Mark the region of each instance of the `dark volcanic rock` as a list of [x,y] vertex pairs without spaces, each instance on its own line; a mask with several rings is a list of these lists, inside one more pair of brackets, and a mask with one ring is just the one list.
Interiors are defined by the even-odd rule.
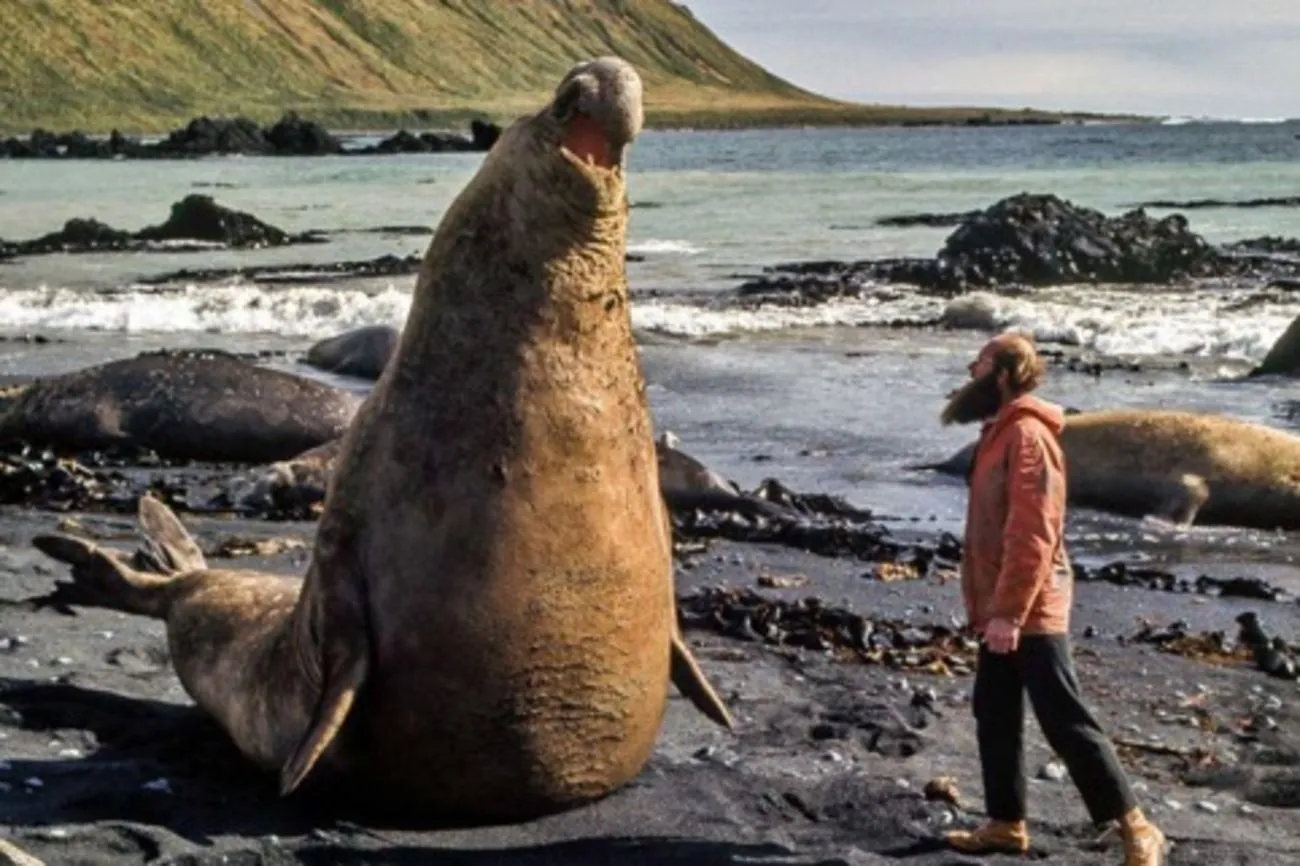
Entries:
[[151,241],[177,241],[216,242],[239,248],[273,246],[300,243],[324,242],[326,238],[316,231],[292,235],[247,213],[224,207],[208,195],[192,194],[173,205],[168,220],[160,225],[149,226],[134,234],[107,225],[92,218],[75,218],[67,221],[63,229],[35,239],[7,244],[0,243],[0,258],[21,255],[37,255],[59,252],[78,253],[108,251],[136,251],[149,248]]
[[1138,209],[1114,218],[1050,195],[1021,194],[1003,200],[964,222],[947,240],[936,259],[928,287],[951,288],[1013,284],[1040,286],[1083,282],[1168,283],[1189,277],[1215,275],[1226,271],[1220,256],[1205,240],[1189,229],[1185,218],[1177,214],[1156,220]]
[[115,130],[106,138],[93,138],[81,132],[53,133],[39,128],[25,139],[13,137],[0,141],[0,157],[27,159],[191,158],[212,155],[298,156],[402,153],[407,152],[484,151],[491,149],[502,129],[496,124],[476,119],[471,122],[469,135],[450,133],[424,133],[417,135],[402,131],[377,146],[349,150],[344,148],[342,142],[320,124],[301,118],[296,112],[288,112],[273,125],[264,127],[248,117],[198,117],[154,144],[144,144]]
[[1280,207],[1300,207],[1300,196],[1286,196],[1239,200],[1199,199],[1182,201],[1158,200],[1140,203],[1137,208],[1182,209],[1241,208]]
[[884,217],[876,220],[876,225],[884,227],[913,227],[917,226],[934,227],[946,227],[957,226],[966,220],[978,215],[980,211],[966,211],[968,212],[902,214]]
[[151,149],[157,154],[191,156],[213,154],[266,154],[272,150],[260,126],[254,121],[245,117],[223,118],[211,118],[204,116],[192,120],[184,128],[171,132],[169,136]]
[[[318,263],[304,263],[223,268],[187,268],[137,279],[140,283],[152,285],[181,282],[216,282],[237,277],[244,281],[261,284],[298,285],[311,285],[358,277],[404,276],[417,273],[423,260],[423,254],[402,255],[386,254],[373,259]],[[322,238],[318,233],[309,232],[299,236],[303,241],[316,242]]]
[[485,142],[494,143],[500,132],[499,127],[474,121],[481,125],[476,128],[472,138],[460,134],[427,132],[416,134],[403,129],[374,145],[358,149],[353,153],[364,154],[380,154],[481,151],[489,149],[491,145]]
[[292,236],[277,227],[269,225],[250,214],[221,206],[210,196],[192,193],[173,205],[168,220],[162,224],[144,228],[135,237],[148,241],[189,239],[219,242],[234,247],[256,247],[284,245],[296,241],[306,241],[315,236]]
[[1244,239],[1224,245],[1224,249],[1235,252],[1270,255],[1283,254],[1300,254],[1300,239],[1289,238],[1278,236],[1262,236],[1257,238]]
[[313,284],[362,276],[397,276],[413,274],[418,271],[423,257],[419,255],[399,256],[388,254],[373,259],[336,262],[321,264],[295,264],[221,268],[183,269],[140,279],[143,284],[159,284],[179,282],[212,282],[238,277],[248,282],[268,284]]
[[1186,219],[1177,213],[1158,220],[1137,209],[1114,218],[1052,195],[1022,193],[999,201],[987,209],[966,214],[918,214],[884,218],[882,225],[937,225],[960,217],[960,224],[933,259],[910,258],[839,262],[812,262],[776,266],[739,286],[736,293],[750,303],[815,304],[843,296],[859,296],[870,283],[901,283],[944,294],[956,294],[972,288],[1037,287],[1081,283],[1170,284],[1184,279],[1288,271],[1295,267],[1271,258],[1264,262],[1254,261],[1246,248],[1218,250],[1189,228]]
[[304,120],[292,111],[285,115],[264,133],[264,137],[278,155],[320,155],[341,153],[343,149],[341,143],[323,127],[313,122]]
[[11,137],[0,142],[0,157],[21,158],[33,158],[106,159],[118,157],[139,157],[145,155],[145,149],[135,140],[127,138],[115,129],[107,139],[93,138],[76,131],[57,134],[36,128],[27,139]]
[[32,240],[17,243],[13,247],[15,255],[31,255],[58,252],[84,252],[131,249],[136,240],[130,232],[113,228],[92,218],[73,218],[66,222],[63,229]]

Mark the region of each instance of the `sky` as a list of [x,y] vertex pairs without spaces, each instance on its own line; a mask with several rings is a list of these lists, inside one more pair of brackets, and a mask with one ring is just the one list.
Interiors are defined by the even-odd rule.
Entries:
[[1236,118],[1300,117],[1300,0],[688,0],[683,4],[719,37],[775,74],[817,93],[855,101],[921,105],[973,105]]

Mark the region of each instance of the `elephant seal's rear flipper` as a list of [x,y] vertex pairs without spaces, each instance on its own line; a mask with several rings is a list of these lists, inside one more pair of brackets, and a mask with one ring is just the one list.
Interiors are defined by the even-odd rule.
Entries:
[[118,552],[101,547],[83,539],[62,535],[42,535],[33,538],[33,545],[48,556],[72,566],[72,582],[58,584],[52,593],[35,600],[40,606],[66,607],[71,605],[104,608],[163,619],[166,615],[169,599],[168,587],[172,579],[133,570]]
[[680,692],[699,710],[706,716],[723,727],[731,730],[734,726],[733,718],[722,700],[710,684],[685,643],[679,631],[674,628],[671,644],[671,680]]
[[138,514],[145,540],[137,559],[142,560],[147,571],[134,567],[125,553],[96,545],[83,539],[65,535],[41,535],[33,539],[34,546],[52,558],[72,566],[73,583],[59,585],[53,593],[39,600],[42,604],[59,606],[72,605],[100,607],[165,619],[172,594],[175,576],[207,568],[202,551],[176,516],[165,504],[147,494],[139,499]]
[[1186,527],[1192,524],[1201,508],[1209,499],[1210,492],[1207,482],[1202,476],[1188,473],[1180,476],[1169,484],[1168,495],[1156,512],[1156,516],[1164,518],[1180,527]]
[[145,548],[150,557],[155,560],[159,571],[166,574],[201,570],[207,567],[206,561],[201,549],[172,510],[151,495],[141,495],[138,506],[138,515],[145,537]]

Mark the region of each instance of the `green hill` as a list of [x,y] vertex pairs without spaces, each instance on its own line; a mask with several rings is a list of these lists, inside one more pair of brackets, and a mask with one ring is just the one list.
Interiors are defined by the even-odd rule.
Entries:
[[645,81],[648,124],[717,126],[803,123],[958,122],[981,117],[994,121],[1037,114],[976,109],[914,109],[841,103],[812,94],[773,75],[728,47],[682,6],[665,0],[3,0],[0,4],[0,127],[25,132],[37,126],[55,130],[163,132],[200,115],[242,114],[267,123],[290,109],[334,127],[382,126],[397,123],[460,124],[473,115],[504,121],[541,103],[573,61],[613,52],[636,64]]

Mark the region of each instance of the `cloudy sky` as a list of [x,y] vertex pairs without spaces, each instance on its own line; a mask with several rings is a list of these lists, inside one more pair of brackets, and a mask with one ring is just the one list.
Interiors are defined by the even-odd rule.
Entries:
[[1229,117],[1300,117],[1300,0],[685,0],[698,19],[747,56],[796,84],[828,95],[860,101],[920,104],[967,104]]

